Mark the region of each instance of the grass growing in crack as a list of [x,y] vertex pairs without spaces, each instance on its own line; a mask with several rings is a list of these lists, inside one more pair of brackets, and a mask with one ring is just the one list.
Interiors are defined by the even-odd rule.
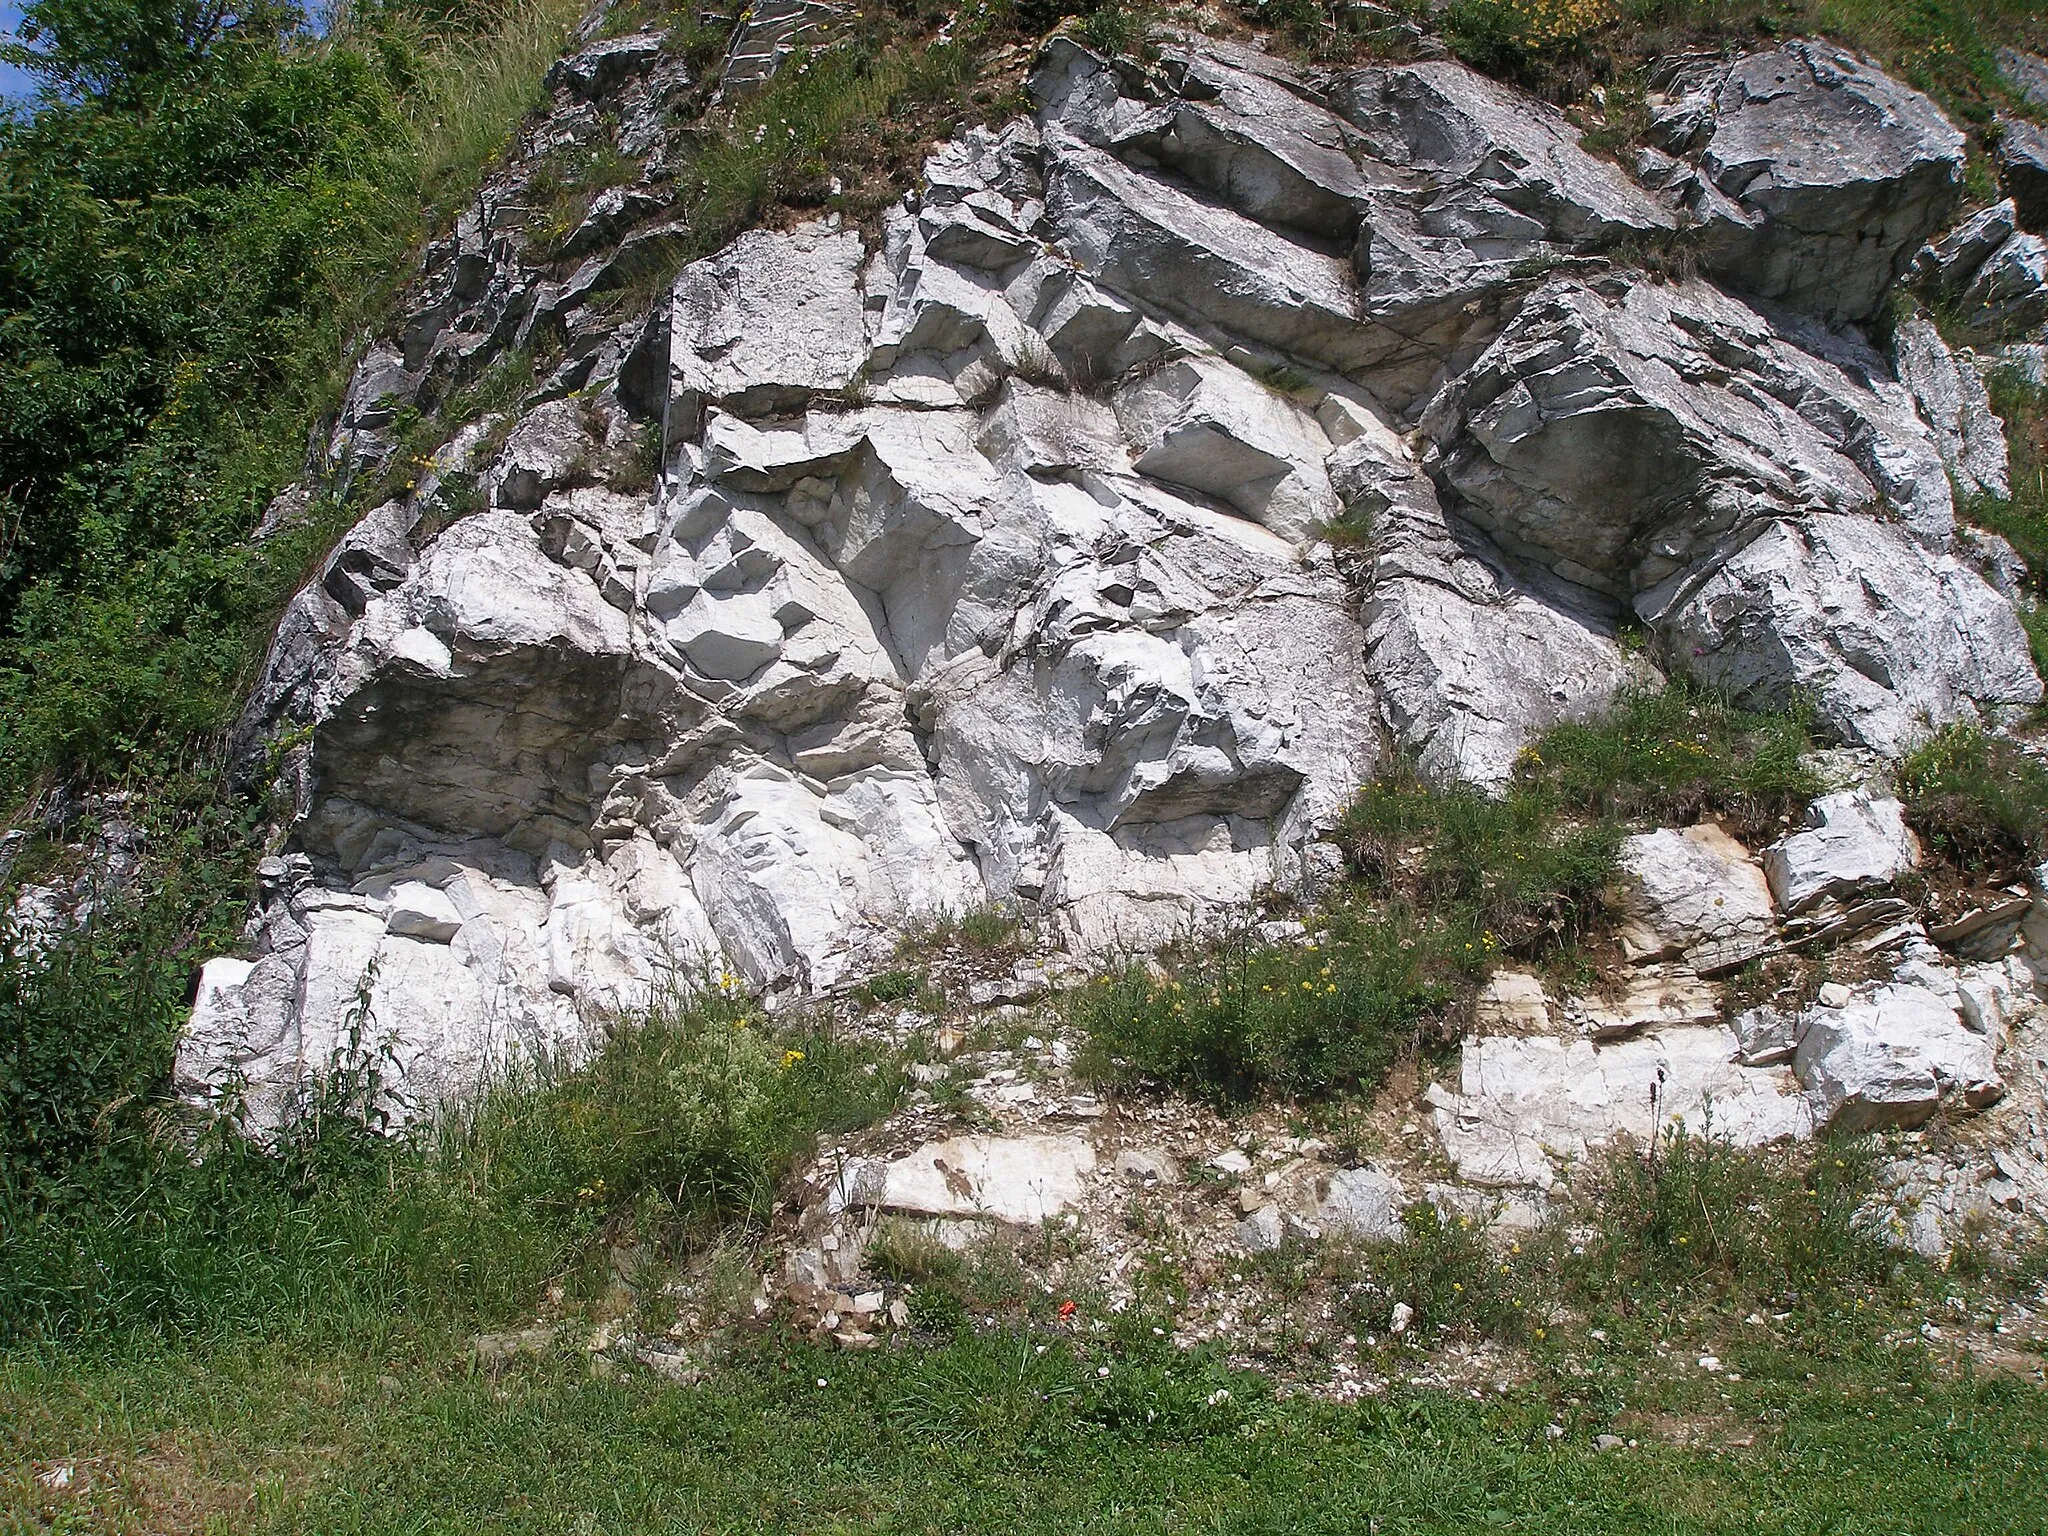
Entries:
[[1164,970],[1133,963],[1099,978],[1068,1001],[1069,1018],[1089,1035],[1082,1067],[1108,1085],[1156,1083],[1224,1104],[1271,1092],[1297,1100],[1378,1083],[1401,1054],[1443,1028],[1447,1006],[1503,955],[1538,964],[1564,961],[1601,930],[1607,916],[1606,892],[1629,821],[1683,822],[1715,812],[1745,831],[1770,826],[1820,787],[1797,759],[1811,746],[1803,716],[1751,714],[1699,689],[1674,684],[1660,692],[1628,692],[1600,719],[1558,726],[1522,754],[1503,793],[1433,783],[1406,764],[1362,789],[1337,831],[1359,877],[1352,891],[1314,919],[1326,927],[1313,944],[1264,943],[1249,929],[1168,953]]
[[990,957],[1022,951],[1031,939],[1026,918],[1016,906],[1002,902],[985,902],[958,911],[948,908],[937,909],[905,922],[897,951],[906,956],[956,949],[971,955]]
[[1397,896],[1423,912],[1456,912],[1483,937],[1485,947],[1531,958],[1582,939],[1599,916],[1601,893],[1614,868],[1623,829],[1615,819],[1567,820],[1544,785],[1521,778],[1498,799],[1468,785],[1438,786],[1405,769],[1365,787],[1346,816],[1339,832],[1371,888]]
[[1807,717],[1800,709],[1774,714],[1743,710],[1709,690],[1678,681],[1660,690],[1636,689],[1622,693],[1608,712],[1594,720],[1559,725],[1526,752],[1516,766],[1516,781],[1568,813],[1681,823],[1712,812],[1743,830],[1771,828],[1779,816],[1802,808],[1821,786],[1798,759],[1813,748]]

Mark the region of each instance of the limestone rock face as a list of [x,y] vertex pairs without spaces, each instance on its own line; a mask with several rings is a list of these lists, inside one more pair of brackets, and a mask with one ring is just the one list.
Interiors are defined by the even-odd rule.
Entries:
[[1932,429],[1935,445],[1959,488],[1966,494],[1986,494],[2003,499],[2010,494],[2008,449],[2001,420],[1992,411],[1980,369],[1954,356],[1925,314],[1915,314],[1899,326],[1894,337],[1894,365],[1901,381],[1911,393],[1920,414]]
[[1847,742],[1896,756],[1923,737],[1929,722],[1982,721],[1994,725],[2040,697],[2041,684],[2024,650],[2023,632],[2012,606],[1956,555],[1931,549],[1892,524],[1839,514],[1819,514],[1801,521],[1774,521],[1726,556],[1707,561],[1698,573],[1638,598],[1638,611],[1654,624],[1667,654],[1687,660],[1689,672],[1753,704],[1780,704],[1805,691],[1823,727]]
[[1698,181],[1690,190],[1691,211],[1706,224],[1712,267],[1740,289],[1839,321],[1869,320],[1919,244],[1941,224],[1960,194],[1965,141],[1928,98],[1899,84],[1858,57],[1827,44],[1797,39],[1772,50],[1723,61],[1680,62],[1653,108],[1652,140],[1697,167]]
[[1811,1134],[1809,1107],[1787,1074],[1736,1066],[1737,1041],[1727,1028],[1717,1025],[1668,1029],[1607,1045],[1548,1037],[1473,1037],[1465,1043],[1458,1091],[1432,1086],[1430,1096],[1442,1145],[1465,1181],[1481,1185],[1551,1187],[1561,1162],[1582,1158],[1588,1149],[1621,1134],[1645,1142],[1678,1122],[1694,1133],[1712,1132],[1742,1147]]
[[[1531,736],[1670,673],[1706,677],[1761,705],[1810,696],[1825,729],[1889,753],[1950,720],[1995,720],[2041,694],[2013,608],[1957,554],[1948,473],[1984,463],[1977,418],[1948,412],[1936,356],[1904,383],[1846,322],[1869,314],[1948,207],[1961,142],[1925,101],[1856,62],[1804,43],[1706,72],[1672,96],[1654,188],[1586,152],[1561,115],[1449,61],[1314,73],[1230,44],[1169,36],[1145,65],[1053,40],[1032,75],[1033,115],[959,133],[869,239],[832,220],[749,234],[685,268],[643,314],[624,309],[689,239],[665,166],[666,107],[689,83],[684,58],[641,35],[592,43],[554,74],[555,105],[425,259],[403,323],[364,354],[322,468],[337,479],[388,474],[399,411],[448,396],[518,348],[559,360],[511,407],[455,429],[403,491],[352,528],[286,613],[238,737],[245,772],[279,764],[293,814],[242,957],[208,969],[179,1073],[195,1095],[237,1073],[278,1090],[349,1050],[382,1052],[421,1113],[496,1056],[571,1048],[618,1012],[719,977],[774,993],[835,988],[882,960],[907,922],[996,900],[1020,906],[1076,950],[1142,949],[1273,889],[1312,898],[1337,859],[1324,837],[1359,783],[1399,749],[1437,776],[1500,785]],[[1740,962],[1769,928],[1749,880],[1693,836],[1644,879],[1643,956],[1710,970]],[[525,222],[540,165],[605,143],[647,165],[555,246]],[[1686,175],[1725,203],[1724,282],[1654,280],[1628,257],[1677,235]],[[786,5],[754,17],[725,85],[742,92],[824,8]],[[1677,1027],[1712,990],[1677,973],[1623,1025],[1703,1047]],[[2019,236],[2006,228],[1968,263],[1967,282]]]

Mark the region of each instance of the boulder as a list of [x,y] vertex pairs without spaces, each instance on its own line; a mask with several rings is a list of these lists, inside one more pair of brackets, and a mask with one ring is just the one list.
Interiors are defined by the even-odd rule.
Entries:
[[1637,596],[1636,609],[1654,627],[1661,651],[1695,677],[1754,707],[1783,708],[1799,697],[1810,701],[1819,727],[1844,742],[1896,757],[1923,739],[1929,729],[1955,722],[1999,722],[2042,697],[2018,615],[1975,571],[1953,555],[1935,553],[1896,525],[1851,515],[1819,514],[1769,524],[1725,557],[1711,557],[1694,572]]
[[1921,854],[1917,837],[1905,823],[1902,803],[1893,798],[1872,796],[1866,789],[1826,795],[1809,806],[1806,829],[1788,836],[1765,850],[1764,865],[1772,896],[1787,914],[1801,911],[1829,896],[1846,895],[1884,886],[1918,866]]
[[1701,823],[1681,831],[1668,828],[1629,837],[1623,843],[1619,862],[1625,923],[1620,936],[1626,955],[1634,963],[1682,959],[1691,969],[1705,976],[1740,967],[1769,949],[1775,934],[1770,888],[1746,849],[1714,823]]
[[1320,1183],[1314,1219],[1326,1233],[1338,1233],[1363,1242],[1399,1242],[1406,1234],[1402,1215],[1410,1199],[1399,1180],[1379,1169],[1367,1166],[1337,1170]]
[[1820,316],[1832,324],[1871,320],[1922,241],[1942,224],[1961,194],[1965,139],[1927,97],[1893,80],[1867,61],[1821,41],[1793,40],[1774,49],[1730,59],[1677,60],[1652,98],[1651,143],[1697,167],[1701,188],[1689,199],[1695,215],[1705,217],[1711,268],[1746,291]]
[[749,231],[716,256],[689,265],[677,279],[667,304],[656,308],[654,324],[666,330],[646,343],[665,370],[667,381],[659,393],[670,439],[677,442],[697,436],[709,405],[750,417],[800,410],[816,395],[846,389],[867,356],[864,314],[857,276],[865,253],[859,235],[807,226],[789,232]]
[[1911,392],[1922,419],[1930,426],[1935,446],[1964,495],[1987,495],[2002,499],[2009,495],[2008,452],[2002,420],[1993,413],[1980,371],[1973,363],[1957,361],[1928,317],[1917,312],[1898,326],[1893,337],[1894,365],[1901,383]]
[[1979,266],[1957,301],[1957,309],[1967,324],[1993,337],[2034,328],[2048,318],[2048,236],[2019,232],[2005,241]]
[[1916,257],[1911,274],[1916,280],[1931,283],[1939,290],[1952,294],[1960,292],[1989,256],[2017,232],[2017,209],[2010,197],[1973,214],[1957,226],[1922,248]]
[[[1513,556],[1541,563],[1562,580],[1620,599],[1673,580],[1725,540],[1761,526],[1763,519],[1887,506],[1925,539],[1946,540],[1954,524],[1947,470],[1906,400],[1888,399],[1835,363],[1803,350],[1763,316],[1702,283],[1662,284],[1618,278],[1593,288],[1557,279],[1535,294],[1471,369],[1434,400],[1422,424],[1437,449],[1437,472],[1461,506]],[[1868,375],[1882,375],[1883,363],[1872,357],[1854,361]]]
[[1794,1071],[1813,1101],[1815,1122],[1829,1129],[1852,1131],[1915,1126],[1927,1120],[1945,1101],[1980,1109],[2001,1097],[2005,1087],[1995,1067],[1995,1043],[1967,1028],[1949,999],[1924,987],[1894,983],[1861,991],[1839,1006],[1814,1007],[1805,1020],[1794,1059]]
[[549,90],[566,90],[585,100],[598,101],[616,92],[627,80],[652,68],[663,56],[664,35],[657,32],[636,32],[594,41],[576,53],[557,62],[549,70],[544,81]]

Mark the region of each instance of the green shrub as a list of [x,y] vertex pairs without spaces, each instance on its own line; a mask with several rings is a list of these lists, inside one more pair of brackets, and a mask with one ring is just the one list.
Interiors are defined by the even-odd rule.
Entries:
[[[352,26],[319,43],[291,35],[288,7],[256,7],[263,24],[197,34],[175,50],[115,51],[113,73],[90,66],[82,86],[45,97],[31,115],[0,117],[0,327],[8,337],[0,383],[0,513],[9,533],[0,573],[0,788],[17,792],[40,773],[164,772],[191,737],[231,722],[245,676],[274,616],[341,510],[294,538],[253,547],[246,539],[268,499],[301,471],[309,427],[336,398],[342,343],[378,315],[413,255],[423,203],[464,191],[533,101],[574,6],[559,0],[449,18],[406,3],[365,6]],[[74,71],[124,9],[45,0],[30,8],[46,46]]]
[[674,997],[616,1029],[592,1061],[566,1073],[542,1069],[517,1075],[484,1095],[443,1138],[436,1154],[449,1170],[475,1169],[502,1207],[559,1223],[582,1239],[630,1213],[666,1233],[683,1234],[732,1220],[759,1220],[771,1206],[775,1184],[820,1132],[853,1129],[891,1108],[901,1081],[896,1070],[865,1072],[850,1050],[828,1039],[778,1032],[750,1000],[714,986],[698,994]]
[[1909,820],[1937,853],[1962,868],[2003,880],[2048,854],[2048,767],[2013,741],[1958,724],[1942,731],[1911,753],[1899,764],[1898,781]]
[[822,1131],[854,1130],[892,1107],[901,1081],[891,1062],[865,1059],[831,1040],[773,1029],[746,1000],[715,988],[617,1026],[589,1063],[514,1071],[434,1123],[394,1137],[380,1134],[374,1058],[346,1061],[314,1084],[291,1131],[260,1146],[217,1124],[193,1140],[153,1114],[122,1122],[65,1166],[61,1197],[0,1181],[0,1335],[205,1337],[354,1324],[380,1317],[491,1318],[530,1308],[543,1281],[578,1277],[614,1236],[672,1250],[734,1223],[756,1226],[767,1216],[776,1183]]
[[1428,1201],[1419,1201],[1403,1210],[1403,1240],[1370,1246],[1361,1257],[1365,1272],[1371,1276],[1369,1311],[1357,1319],[1360,1326],[1382,1334],[1389,1328],[1394,1303],[1411,1308],[1409,1335],[1426,1348],[1437,1334],[1467,1331],[1506,1341],[1520,1341],[1537,1322],[1541,1309],[1531,1302],[1543,1289],[1532,1285],[1529,1265],[1519,1263],[1519,1249],[1489,1235],[1485,1222],[1469,1215],[1445,1213]]

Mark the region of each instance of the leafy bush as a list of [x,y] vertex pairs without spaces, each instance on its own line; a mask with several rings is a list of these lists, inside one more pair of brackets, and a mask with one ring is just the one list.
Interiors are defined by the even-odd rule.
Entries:
[[1962,868],[2002,879],[2048,854],[2048,766],[2013,742],[1959,724],[1943,730],[1910,754],[1900,764],[1897,777],[1909,820],[1937,853]]
[[[299,35],[294,6],[170,7],[39,0],[27,10],[38,44],[23,57],[55,87],[29,116],[0,116],[0,320],[7,360],[0,370],[0,723],[0,785],[17,790],[40,772],[164,770],[191,736],[232,719],[242,678],[275,613],[341,510],[291,540],[247,543],[264,503],[300,470],[309,425],[336,395],[342,341],[378,312],[417,240],[421,205],[464,189],[533,99],[571,7],[557,0],[451,18],[443,6],[367,5],[339,36],[320,42]],[[179,29],[200,16],[233,16],[232,27]]]
[[1591,35],[1614,21],[1621,10],[1617,0],[1452,0],[1441,18],[1445,39],[1460,59],[1486,72],[1514,79],[1533,75],[1538,61],[1585,52]]

